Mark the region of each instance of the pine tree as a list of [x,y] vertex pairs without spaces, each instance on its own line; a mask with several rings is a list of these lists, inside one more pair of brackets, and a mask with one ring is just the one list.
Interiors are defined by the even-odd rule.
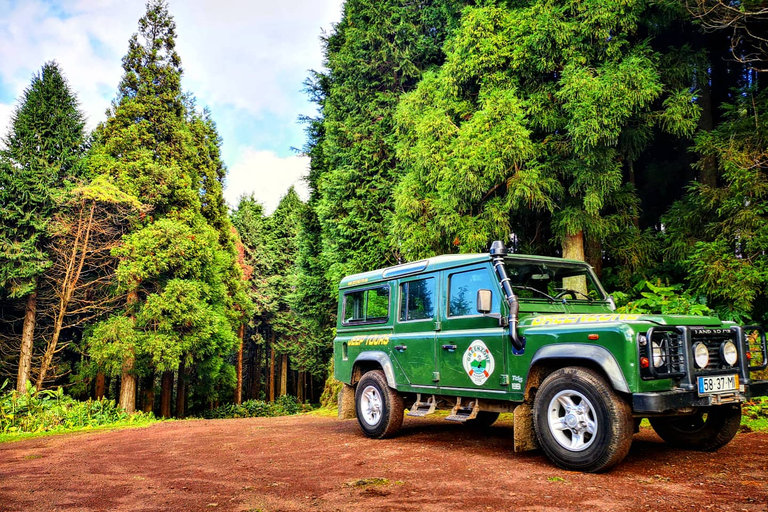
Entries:
[[345,3],[342,19],[324,42],[328,74],[316,74],[307,87],[321,108],[321,117],[312,128],[315,134],[307,149],[312,159],[313,173],[310,182],[314,197],[311,202],[322,230],[322,254],[317,256],[322,262],[331,289],[343,275],[364,269],[380,267],[398,262],[399,251],[390,247],[387,238],[388,218],[393,208],[392,189],[399,173],[394,144],[394,111],[401,94],[413,88],[424,70],[443,61],[441,46],[446,34],[455,23],[464,1],[448,0],[426,4],[407,4],[397,1],[350,0]]
[[117,272],[120,289],[128,293],[124,312],[97,324],[89,340],[90,355],[109,374],[121,376],[120,404],[128,412],[135,408],[137,376],[163,372],[162,415],[169,415],[173,372],[195,366],[192,400],[215,401],[234,386],[234,369],[225,362],[238,342],[234,333],[251,306],[245,294],[231,225],[222,210],[221,184],[225,170],[219,158],[220,139],[208,115],[189,111],[181,87],[181,61],[175,50],[175,23],[163,1],[153,0],[147,6],[147,12],[139,21],[139,32],[130,39],[128,53],[123,60],[124,75],[107,121],[97,129],[97,143],[91,159],[95,172],[109,176],[126,192],[133,194],[153,208],[140,227],[126,236],[122,247],[115,253],[122,259]]
[[84,173],[82,158],[88,146],[84,117],[78,108],[78,103],[56,62],[48,62],[33,78],[11,118],[11,128],[4,140],[6,148],[0,154],[0,258],[0,292],[10,298],[26,298],[25,312],[16,387],[19,392],[25,392],[30,372],[36,318],[38,281],[40,276],[51,264],[46,248],[49,241],[48,226],[55,210],[57,196]]
[[688,86],[673,87],[663,74],[660,57],[647,43],[648,26],[665,21],[663,17],[654,20],[645,2],[607,2],[593,10],[577,2],[541,0],[525,4],[488,3],[464,11],[460,26],[446,43],[446,61],[438,71],[427,73],[417,89],[401,98],[397,118],[399,132],[398,157],[408,167],[396,188],[392,235],[395,243],[409,258],[451,251],[471,252],[486,249],[490,240],[514,236],[517,243],[545,246],[550,238],[560,241],[560,255],[585,260],[585,236],[600,242],[617,233],[634,230],[639,206],[633,185],[626,180],[630,149],[627,136],[633,128],[638,152],[646,146],[639,135],[658,129],[677,134],[691,134],[699,114]]

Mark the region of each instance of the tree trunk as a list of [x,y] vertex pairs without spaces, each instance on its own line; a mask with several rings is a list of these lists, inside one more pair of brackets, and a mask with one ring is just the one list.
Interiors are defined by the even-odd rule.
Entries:
[[96,206],[95,201],[91,206],[87,221],[83,219],[81,212],[77,233],[67,260],[66,269],[63,279],[60,284],[59,297],[59,304],[54,323],[53,332],[43,357],[36,385],[37,389],[41,390],[55,354],[58,350],[58,343],[64,320],[69,308],[75,290],[79,282],[89,249],[90,238]]
[[[583,229],[574,234],[567,233],[562,243],[563,259],[571,259],[585,261],[584,240],[584,236]],[[563,288],[570,289],[582,293],[586,295],[588,293],[586,283],[586,278],[583,276],[577,276],[573,277],[563,278]]]
[[288,354],[281,354],[281,371],[280,392],[280,396],[283,396],[287,394],[287,387],[288,365]]
[[98,372],[96,377],[95,390],[95,398],[98,400],[103,398],[105,394],[106,388],[106,378],[104,372]]
[[121,378],[121,382],[119,404],[126,413],[131,414],[135,412],[136,395],[137,387],[137,377],[131,373],[133,371],[134,363],[134,359],[128,359],[123,365],[123,369]]
[[598,277],[602,277],[603,258],[601,241],[593,237],[587,237],[586,252],[586,260],[593,268]]
[[237,378],[235,393],[235,404],[242,404],[243,372],[243,345],[245,326],[243,323],[238,330],[239,346],[237,356],[236,370]]
[[183,357],[178,370],[177,394],[176,409],[176,418],[183,418],[186,413],[187,380],[186,377],[186,367]]
[[164,371],[162,375],[160,411],[161,417],[170,418],[171,416],[171,408],[173,385],[174,373],[171,371]]
[[22,333],[20,354],[16,390],[20,393],[26,393],[27,389],[27,382],[30,378],[31,363],[34,343],[34,333],[36,320],[37,298],[37,278],[35,278],[33,285],[33,290],[28,297],[25,309],[25,314]]
[[[136,386],[137,388],[136,376],[132,374],[134,370],[135,361],[132,355],[127,360],[123,362],[122,369],[120,396],[119,403],[125,412],[131,414],[135,412],[136,394]],[[126,303],[129,307],[138,301],[138,291],[135,289],[128,292],[126,299]]]
[[251,376],[251,399],[259,399],[261,388],[261,347],[257,345],[254,350],[255,352],[255,356],[253,360]]
[[146,377],[142,381],[143,407],[144,412],[153,412],[155,394],[154,381],[154,373],[153,373]]
[[297,398],[299,402],[304,403],[305,399],[305,386],[306,374],[303,370],[298,372],[297,387]]
[[275,396],[275,356],[273,344],[274,342],[274,334],[272,334],[271,339],[272,343],[270,343],[269,351],[270,351],[269,381],[269,402],[274,402]]

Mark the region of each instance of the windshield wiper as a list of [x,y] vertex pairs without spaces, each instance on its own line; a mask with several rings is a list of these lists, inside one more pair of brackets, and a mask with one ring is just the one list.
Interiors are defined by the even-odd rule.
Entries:
[[523,289],[535,292],[547,298],[553,302],[557,302],[558,300],[554,297],[551,296],[545,292],[533,287],[521,285],[512,285],[512,288],[521,289]]
[[555,290],[559,292],[556,297],[559,298],[563,298],[563,301],[567,300],[563,297],[566,295],[571,294],[574,300],[578,299],[577,298],[577,294],[582,296],[590,302],[594,302],[594,299],[590,297],[586,294],[577,290],[570,289],[564,288],[555,288]]

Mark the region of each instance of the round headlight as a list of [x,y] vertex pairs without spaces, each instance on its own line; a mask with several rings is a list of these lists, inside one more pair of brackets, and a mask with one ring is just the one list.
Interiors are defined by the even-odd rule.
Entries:
[[651,344],[652,350],[652,355],[653,365],[656,369],[662,366],[664,361],[661,348],[657,342],[653,341]]
[[735,345],[732,341],[727,341],[721,345],[720,349],[722,358],[728,365],[733,366],[735,365],[738,359],[738,354],[737,349]]
[[704,343],[699,342],[693,345],[694,353],[694,357],[696,366],[700,368],[704,368],[708,365],[709,361],[709,351]]

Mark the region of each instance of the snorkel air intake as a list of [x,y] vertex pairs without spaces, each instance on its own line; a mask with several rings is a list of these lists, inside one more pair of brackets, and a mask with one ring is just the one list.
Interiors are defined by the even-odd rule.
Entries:
[[525,346],[525,339],[518,336],[517,330],[518,322],[519,302],[514,292],[504,264],[504,258],[508,253],[507,249],[502,241],[497,240],[492,243],[490,250],[490,254],[494,268],[499,279],[504,294],[509,307],[509,318],[508,316],[510,338],[515,351],[522,352]]

